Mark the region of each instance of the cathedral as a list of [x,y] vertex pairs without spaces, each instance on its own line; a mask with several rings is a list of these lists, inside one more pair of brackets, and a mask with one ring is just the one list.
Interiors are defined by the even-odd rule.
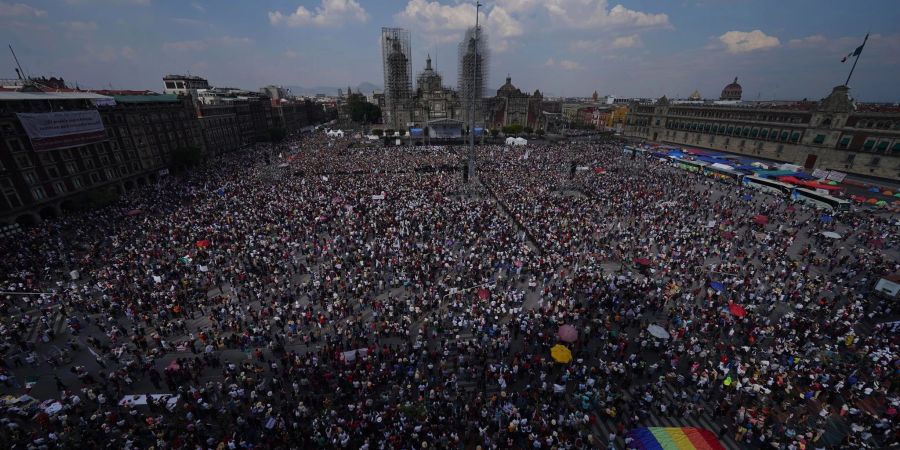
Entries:
[[443,85],[442,76],[432,68],[432,61],[429,54],[426,60],[426,67],[418,76],[416,80],[417,85],[413,99],[413,122],[420,127],[426,127],[430,121],[451,119],[457,121],[461,120],[461,103],[457,92]]

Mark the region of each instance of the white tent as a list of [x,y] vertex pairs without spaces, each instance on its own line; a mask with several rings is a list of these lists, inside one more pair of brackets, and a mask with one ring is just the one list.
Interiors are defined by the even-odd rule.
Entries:
[[506,145],[521,146],[522,146],[527,144],[527,140],[523,138],[515,137],[507,137],[505,141]]
[[341,130],[326,130],[326,135],[330,137],[344,137],[344,132]]

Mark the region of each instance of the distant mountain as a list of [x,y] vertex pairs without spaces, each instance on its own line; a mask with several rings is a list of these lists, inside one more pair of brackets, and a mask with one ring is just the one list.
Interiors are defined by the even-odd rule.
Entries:
[[[339,89],[345,91],[347,87],[345,86],[341,87],[323,86],[314,87],[292,86],[284,86],[287,88],[295,95],[303,95],[312,96],[318,94],[322,94],[330,96],[336,96]],[[375,90],[381,90],[383,87],[367,82],[362,83],[353,87],[354,92],[358,92],[360,91],[364,94],[369,94]]]

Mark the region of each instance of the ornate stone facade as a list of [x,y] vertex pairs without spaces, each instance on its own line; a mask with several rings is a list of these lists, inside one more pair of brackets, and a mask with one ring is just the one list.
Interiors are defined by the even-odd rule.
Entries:
[[542,110],[543,96],[539,90],[530,95],[515,87],[511,82],[511,77],[507,76],[505,84],[498,89],[495,97],[488,102],[489,112],[489,127],[498,128],[515,124],[533,128],[542,128]]
[[784,105],[759,103],[727,105],[705,104],[682,104],[670,105],[667,97],[662,97],[654,104],[632,104],[626,123],[626,135],[646,140],[735,153],[798,164],[810,169],[820,168],[900,181],[900,108],[869,105],[858,105],[853,102],[846,86],[836,86],[829,96],[818,102],[800,102]]

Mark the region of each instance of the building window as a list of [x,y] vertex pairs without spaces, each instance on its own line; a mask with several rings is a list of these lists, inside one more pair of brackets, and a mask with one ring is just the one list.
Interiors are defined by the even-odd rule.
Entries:
[[760,131],[759,138],[762,139],[766,139],[768,136],[769,131],[768,129],[764,129]]
[[852,137],[848,136],[843,136],[838,145],[839,150],[840,149],[847,149],[851,140],[852,140]]
[[95,184],[99,182],[100,181],[100,177],[99,173],[95,172],[94,172],[90,174],[90,180],[92,184]]
[[730,138],[728,138],[726,137],[724,145],[727,147],[728,146],[730,142]]
[[825,135],[821,134],[818,134],[814,139],[813,143],[817,144],[821,144],[823,143],[825,139]]
[[75,188],[78,189],[82,188],[83,185],[80,177],[77,176],[72,178],[72,183]]
[[16,154],[15,159],[17,166],[21,169],[25,168],[32,167],[32,164],[30,158],[26,155],[17,155]]
[[47,198],[46,192],[45,191],[43,187],[37,186],[39,187],[32,188],[32,190],[31,191],[34,199],[39,201],[44,199]]
[[752,138],[757,138],[759,131],[757,128],[753,128],[750,132],[749,137]]
[[711,135],[709,137],[709,142],[710,144],[714,144],[715,140],[715,136]]
[[871,159],[868,165],[873,167],[878,165],[880,162],[880,157],[878,157],[876,156]]
[[734,128],[732,126],[728,126],[725,134],[730,135],[733,133]]
[[877,146],[877,150],[881,152],[885,152],[888,148],[890,143],[888,142],[890,141],[883,140],[879,142]]
[[777,148],[776,153],[777,155],[781,155],[783,152],[783,148],[784,148],[783,144],[779,144]]
[[790,141],[795,143],[799,141],[800,139],[800,133],[798,132],[793,132],[791,136]]
[[863,149],[867,151],[869,151],[873,148],[875,144],[875,140],[873,139],[868,139],[864,144]]
[[64,183],[60,181],[58,181],[53,183],[53,187],[56,194],[59,195],[63,194],[66,191]]
[[749,127],[744,127],[741,133],[741,136],[746,137],[749,135],[750,129]]
[[50,166],[46,168],[47,174],[52,178],[57,178],[59,177],[59,173],[58,169],[54,166]]
[[856,154],[853,153],[849,153],[846,158],[845,162],[851,165],[853,164],[854,160],[855,160]]
[[782,131],[780,138],[781,141],[787,141],[789,137],[789,132],[787,131]]
[[24,151],[24,149],[21,143],[18,139],[11,139],[7,141],[8,148],[13,152],[19,152]]
[[734,131],[734,135],[737,136],[741,134],[742,128],[740,127],[736,127]]
[[27,171],[29,172],[23,172],[22,176],[26,182],[27,183],[31,185],[39,183],[38,182],[38,178],[35,172],[31,171]]
[[[900,141],[897,142],[896,141],[892,148],[892,152],[896,152],[894,153],[900,152]],[[0,166],[0,170],[2,170],[2,166]]]

